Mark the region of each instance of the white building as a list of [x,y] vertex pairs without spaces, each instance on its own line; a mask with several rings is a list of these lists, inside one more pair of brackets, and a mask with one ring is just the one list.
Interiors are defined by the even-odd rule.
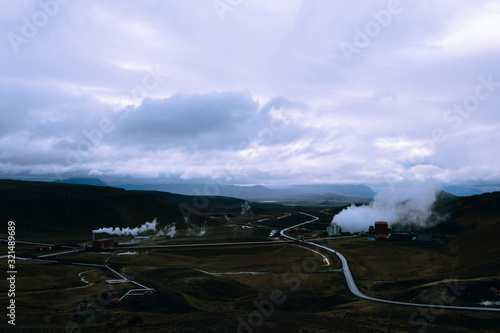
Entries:
[[326,229],[329,236],[338,236],[340,235],[342,231],[340,226],[339,226],[335,223],[332,222]]

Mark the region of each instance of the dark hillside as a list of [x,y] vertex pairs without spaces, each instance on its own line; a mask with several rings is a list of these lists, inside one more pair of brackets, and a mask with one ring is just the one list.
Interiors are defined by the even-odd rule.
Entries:
[[495,192],[466,197],[460,197],[448,198],[438,201],[435,208],[442,214],[448,215],[446,221],[436,226],[435,230],[441,233],[448,239],[450,249],[455,256],[457,273],[464,276],[500,275],[500,261],[498,255],[500,252],[500,242],[498,241],[500,234],[500,192]]
[[[175,222],[178,229],[183,229],[185,225],[184,215],[188,215],[190,222],[196,224],[204,222],[205,214],[212,214],[217,213],[239,215],[241,211],[241,205],[245,200],[227,197],[209,196],[190,196],[154,191],[129,191],[119,188],[61,183],[0,180],[0,218],[4,221],[12,220],[16,222],[19,230],[42,231],[87,231],[101,227],[133,227],[141,225],[156,218],[162,226]],[[273,204],[263,204],[251,203],[251,207],[256,214],[286,210],[286,207]]]
[[[186,205],[196,211],[203,213],[213,214],[216,213],[224,213],[239,214],[241,211],[241,206],[246,200],[231,197],[221,196],[191,196],[175,194],[167,192],[162,192],[150,191],[146,193],[151,193],[178,205]],[[249,202],[252,209],[255,214],[263,214],[271,212],[278,212],[287,211],[290,209],[282,205],[270,203],[261,203]]]
[[[58,183],[0,180],[0,219],[4,221],[15,220],[18,230],[45,231],[86,231],[104,226],[123,227],[132,227],[140,225],[157,217],[160,224],[164,225],[174,222],[178,222],[178,227],[182,228],[184,219],[177,205],[152,193],[132,191],[108,187],[82,185]],[[190,219],[194,222],[203,218],[194,214]]]

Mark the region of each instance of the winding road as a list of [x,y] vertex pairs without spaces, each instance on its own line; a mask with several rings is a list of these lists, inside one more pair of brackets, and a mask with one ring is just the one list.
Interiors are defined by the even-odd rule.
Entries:
[[[339,258],[342,264],[342,269],[349,289],[351,293],[360,298],[381,303],[417,307],[422,307],[440,309],[468,310],[475,311],[491,311],[500,312],[500,308],[482,307],[453,306],[441,304],[425,304],[402,302],[386,300],[367,296],[360,291],[356,285],[350,270],[349,265],[344,255],[336,251],[325,246],[308,241],[304,241],[303,244],[307,244],[313,246],[318,247],[334,254]],[[291,240],[295,240],[295,238],[286,235],[285,232],[293,228],[316,221],[320,218],[303,212],[299,213],[314,218],[307,221],[281,230],[280,234],[285,238]],[[456,293],[457,291],[452,291]]]
[[[484,307],[453,306],[441,304],[427,304],[413,303],[393,301],[371,297],[364,294],[359,290],[352,276],[347,259],[339,252],[325,246],[309,241],[304,241],[300,244],[305,244],[319,248],[334,254],[340,259],[342,266],[341,270],[345,277],[350,292],[356,296],[363,299],[376,302],[397,305],[441,309],[467,310],[476,311],[485,311],[500,312],[500,308]],[[282,241],[257,241],[253,242],[210,243],[198,244],[155,245],[153,246],[142,246],[120,247],[120,249],[132,249],[161,248],[196,247],[216,246],[255,245],[279,243],[285,243]],[[106,268],[122,279],[120,280],[110,280],[113,282],[130,282],[138,285],[144,289],[140,290],[153,290],[142,285],[125,277],[105,264],[99,264],[92,262],[74,262],[66,259],[54,260],[31,258],[22,258],[18,257],[18,259],[43,261],[95,267]],[[281,230],[280,235],[291,242],[296,242],[296,238],[290,237],[284,233],[293,228],[317,221],[320,218],[307,213],[301,212],[299,213],[310,217],[313,219],[286,228]],[[50,255],[53,256],[73,252],[69,251],[56,253]],[[457,290],[451,290],[458,296],[459,294],[458,287]],[[25,244],[40,244],[42,243],[21,242]],[[436,298],[435,303],[444,303]],[[354,236],[342,237],[345,238],[350,238]],[[329,264],[328,259],[325,261]],[[110,250],[116,250],[116,248]],[[7,256],[1,256],[3,258]]]

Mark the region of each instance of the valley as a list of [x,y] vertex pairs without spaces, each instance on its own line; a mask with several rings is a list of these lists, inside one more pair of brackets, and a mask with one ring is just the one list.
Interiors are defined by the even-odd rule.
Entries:
[[[436,202],[434,210],[449,211],[449,219],[434,227],[442,240],[428,243],[368,241],[361,236],[327,237],[326,228],[337,210],[318,206],[286,206],[250,202],[253,216],[241,216],[241,199],[219,197],[195,198],[164,193],[127,191],[79,185],[22,184],[13,190],[12,183],[8,193],[19,193],[16,204],[2,207],[4,214],[17,215],[16,253],[17,259],[16,321],[27,331],[110,332],[168,331],[173,332],[267,332],[301,331],[378,332],[392,331],[463,332],[471,331],[492,332],[498,330],[498,312],[429,308],[379,303],[357,297],[348,288],[339,258],[331,252],[308,245],[315,243],[343,254],[347,260],[358,290],[369,297],[398,302],[469,307],[495,307],[496,297],[488,290],[500,281],[500,269],[494,256],[499,246],[494,240],[500,230],[499,193],[484,194],[467,198],[446,196]],[[116,196],[104,202],[118,212],[133,210],[136,215],[154,213],[148,220],[158,217],[159,228],[175,222],[175,234],[171,237],[150,232],[138,237],[101,234],[118,242],[117,246],[96,251],[91,249],[93,229],[105,227],[136,228],[146,221],[135,224],[121,218],[91,221],[96,212],[89,211],[78,218],[85,224],[62,227],[58,221],[71,219],[63,209],[53,219],[31,220],[19,209],[38,193],[49,193],[58,185],[66,187],[56,190],[65,194],[61,200],[77,196],[82,202],[97,197]],[[150,205],[130,206],[129,201],[120,198],[132,195],[152,201],[154,196],[169,203],[161,211]],[[298,235],[286,230],[300,223],[308,229],[303,235],[305,242],[295,241]],[[138,285],[154,290],[152,296],[125,295]],[[50,251],[40,251],[22,241],[55,246]],[[189,219],[182,218],[181,205],[192,209]],[[207,203],[205,207],[191,205],[197,200]],[[119,304],[113,305],[114,298],[121,298]],[[2,243],[2,251],[6,253],[6,244]],[[7,295],[1,295],[3,304]]]

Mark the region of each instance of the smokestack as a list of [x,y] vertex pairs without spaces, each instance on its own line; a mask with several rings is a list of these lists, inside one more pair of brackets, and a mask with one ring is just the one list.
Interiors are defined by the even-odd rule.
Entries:
[[95,241],[95,233],[93,230],[92,235],[92,240]]

